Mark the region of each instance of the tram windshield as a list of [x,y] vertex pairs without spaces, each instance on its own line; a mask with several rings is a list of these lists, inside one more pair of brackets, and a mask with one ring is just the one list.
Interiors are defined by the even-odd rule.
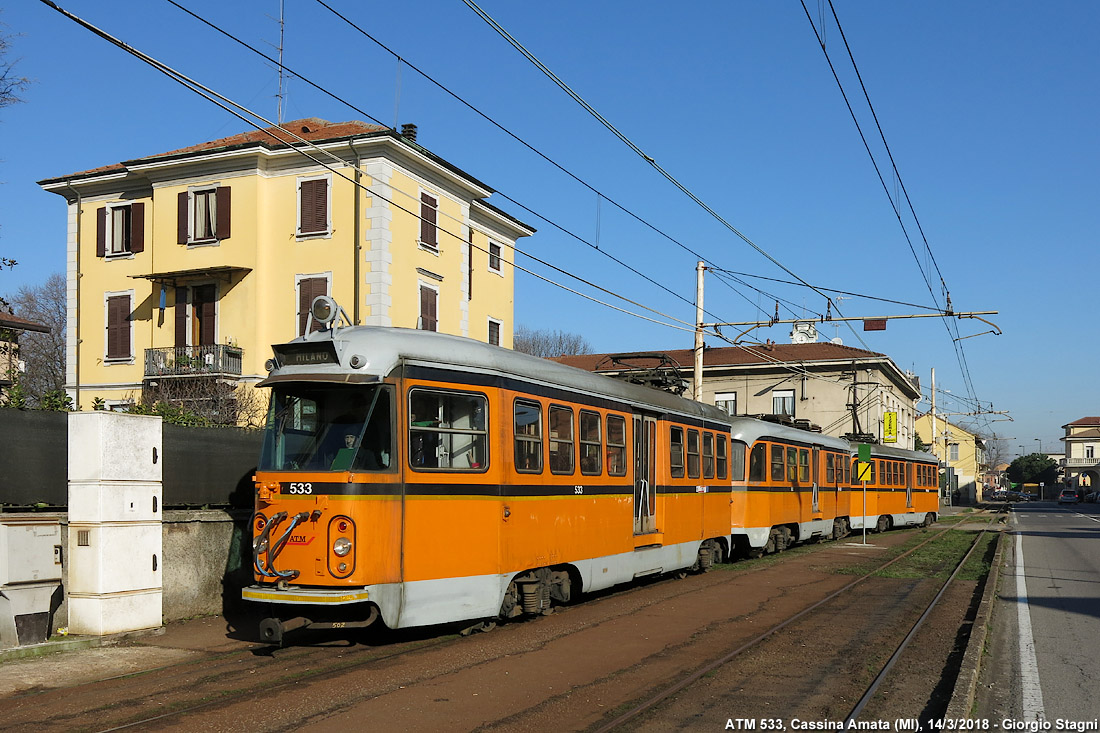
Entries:
[[393,454],[392,432],[392,389],[384,384],[369,387],[353,386],[304,384],[283,384],[274,387],[259,467],[260,471],[389,471]]

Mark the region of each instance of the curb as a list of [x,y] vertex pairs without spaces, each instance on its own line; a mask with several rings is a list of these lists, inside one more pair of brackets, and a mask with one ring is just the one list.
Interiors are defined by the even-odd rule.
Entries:
[[976,616],[946,713],[944,719],[955,720],[970,719],[981,668],[981,661],[989,631],[991,614],[999,583],[1004,545],[1004,532],[998,532],[997,547]]
[[58,653],[117,645],[123,642],[144,637],[163,635],[167,627],[162,626],[157,628],[117,633],[103,636],[84,636],[68,638],[64,637],[54,638],[42,643],[4,649],[0,649],[0,663],[26,659],[39,658]]

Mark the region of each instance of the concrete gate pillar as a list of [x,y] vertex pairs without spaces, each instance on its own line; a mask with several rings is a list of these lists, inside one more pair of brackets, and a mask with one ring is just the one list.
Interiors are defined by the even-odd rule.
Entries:
[[103,635],[162,626],[162,418],[101,411],[70,413],[68,417],[69,462],[68,609],[70,634]]

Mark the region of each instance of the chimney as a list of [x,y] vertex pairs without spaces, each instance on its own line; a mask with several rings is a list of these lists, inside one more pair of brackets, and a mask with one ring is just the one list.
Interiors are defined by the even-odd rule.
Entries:
[[410,123],[404,123],[401,127],[401,136],[411,142],[416,142],[417,138],[417,125]]

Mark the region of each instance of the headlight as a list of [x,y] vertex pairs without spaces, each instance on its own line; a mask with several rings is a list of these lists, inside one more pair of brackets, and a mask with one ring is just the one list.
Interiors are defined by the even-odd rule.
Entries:
[[350,552],[352,544],[348,538],[342,537],[336,539],[333,545],[333,553],[342,558]]

